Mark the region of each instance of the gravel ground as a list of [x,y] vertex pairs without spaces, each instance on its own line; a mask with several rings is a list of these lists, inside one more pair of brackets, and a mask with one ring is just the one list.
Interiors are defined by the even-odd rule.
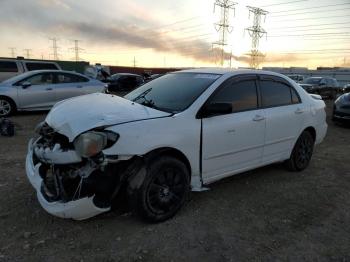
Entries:
[[118,210],[81,222],[56,218],[44,212],[37,202],[35,193],[26,178],[24,167],[27,143],[36,124],[44,119],[45,113],[26,113],[12,117],[18,130],[16,136],[11,138],[0,137],[0,261],[350,261],[350,127],[334,125],[328,118],[329,128],[325,141],[317,147],[309,168],[301,173],[287,172],[281,164],[272,165],[226,179],[212,185],[210,191],[199,193],[192,193],[188,202],[174,218],[161,224],[146,224],[136,217]]

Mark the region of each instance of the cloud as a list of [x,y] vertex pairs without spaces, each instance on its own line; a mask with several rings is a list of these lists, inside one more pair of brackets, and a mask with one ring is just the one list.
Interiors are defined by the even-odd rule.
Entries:
[[38,3],[42,6],[48,8],[63,8],[67,10],[71,10],[71,8],[68,4],[61,0],[38,0]]

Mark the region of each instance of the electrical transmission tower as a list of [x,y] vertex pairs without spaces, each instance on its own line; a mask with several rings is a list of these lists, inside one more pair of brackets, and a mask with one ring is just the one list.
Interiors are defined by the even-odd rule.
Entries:
[[247,7],[249,11],[249,19],[251,14],[253,14],[253,26],[245,29],[248,31],[250,37],[252,38],[251,51],[249,55],[251,56],[250,67],[254,68],[258,68],[260,63],[260,58],[263,58],[264,56],[258,49],[259,45],[259,41],[263,36],[267,34],[267,32],[260,26],[262,16],[263,16],[265,21],[268,12],[260,8],[248,6]]
[[79,55],[80,52],[84,50],[85,49],[80,48],[79,45],[80,40],[73,40],[74,44],[74,47],[70,48],[70,50],[73,50],[75,54],[75,58],[74,58],[76,62],[80,61],[81,59]]
[[32,49],[24,49],[25,55],[27,59],[29,59],[31,55]]
[[229,23],[229,14],[230,10],[233,10],[235,14],[235,7],[234,7],[237,3],[234,2],[229,0],[216,0],[214,4],[214,14],[215,12],[215,8],[218,7],[220,8],[221,18],[220,16],[220,21],[214,24],[216,30],[219,34],[219,41],[213,43],[213,47],[218,45],[221,50],[221,66],[225,65],[224,64],[225,58],[225,50],[224,48],[227,44],[226,39],[227,41],[226,35],[227,33],[231,33],[233,29],[233,28]]
[[15,58],[15,54],[16,48],[12,47],[9,48],[10,52],[12,58]]
[[59,60],[58,50],[59,48],[57,45],[57,43],[58,39],[54,37],[55,38],[49,38],[50,41],[52,41],[52,47],[51,47],[53,51],[53,59],[55,60]]

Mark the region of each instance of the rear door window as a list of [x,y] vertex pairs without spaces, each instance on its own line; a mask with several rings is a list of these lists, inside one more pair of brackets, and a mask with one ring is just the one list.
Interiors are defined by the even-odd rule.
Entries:
[[25,62],[26,68],[27,66],[28,71],[39,70],[58,70],[57,66],[55,64],[51,63],[45,63],[29,62]]
[[[276,81],[268,80],[261,80],[260,82],[260,86],[262,107],[273,107],[293,104],[293,99],[296,103],[298,101],[298,97],[296,93],[294,93],[294,98],[292,98],[293,94],[292,92],[292,88],[288,85],[284,83]],[[295,92],[294,88],[293,91]]]
[[0,61],[0,72],[18,72],[18,70],[17,63],[12,61]]
[[65,73],[58,73],[57,76],[57,83],[61,84],[68,83],[72,83],[85,82],[89,81],[88,79],[82,76],[77,75],[73,74]]

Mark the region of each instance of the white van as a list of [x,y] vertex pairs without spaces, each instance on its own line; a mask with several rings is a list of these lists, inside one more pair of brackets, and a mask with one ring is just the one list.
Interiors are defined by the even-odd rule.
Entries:
[[52,62],[37,60],[26,60],[20,57],[16,58],[0,58],[0,82],[1,82],[12,77],[23,73],[29,71],[38,70],[42,70],[46,69],[51,70],[61,70],[61,68],[56,62]]

